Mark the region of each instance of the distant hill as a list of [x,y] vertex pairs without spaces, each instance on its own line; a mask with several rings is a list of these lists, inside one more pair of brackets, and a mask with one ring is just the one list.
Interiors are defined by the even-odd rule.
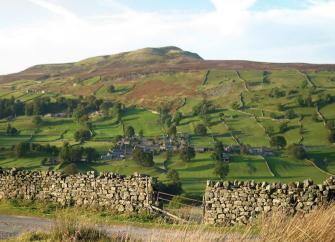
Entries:
[[66,78],[72,76],[86,78],[99,75],[104,76],[126,76],[130,73],[142,73],[168,71],[187,71],[211,69],[286,69],[313,70],[335,70],[335,65],[331,64],[321,65],[317,64],[295,63],[276,63],[258,62],[238,60],[204,60],[198,54],[186,51],[173,46],[158,48],[146,48],[128,52],[123,52],[118,54],[94,57],[82,60],[74,63],[54,64],[44,64],[33,66],[23,71],[16,73],[3,76],[0,76],[0,83],[27,79],[32,80],[44,80],[52,78]]
[[54,77],[66,77],[74,75],[86,77],[94,75],[104,75],[129,72],[135,69],[139,71],[143,71],[148,67],[152,67],[152,69],[160,65],[166,65],[173,68],[174,66],[185,63],[190,63],[203,60],[198,54],[186,51],[183,50],[177,47],[169,46],[171,47],[153,48],[147,48],[111,55],[93,57],[75,63],[55,64],[44,64],[33,66],[21,72],[4,76],[0,76],[0,82],[5,82],[23,79],[43,80]]
[[[153,108],[163,102],[173,102],[177,106],[181,106],[186,98],[200,99],[205,96],[211,99],[227,101],[228,105],[234,101],[239,101],[242,92],[247,88],[251,90],[266,90],[275,86],[280,87],[286,82],[298,87],[302,79],[307,79],[319,72],[330,72],[335,71],[335,64],[324,65],[300,63],[273,63],[236,60],[204,60],[198,54],[186,51],[173,46],[159,48],[147,48],[111,55],[93,57],[73,63],[36,65],[21,72],[0,77],[0,90],[7,92],[14,90],[25,92],[71,95],[77,96],[81,95],[85,96],[93,94],[100,98],[121,100],[127,104],[133,104]],[[272,85],[263,85],[264,71],[277,72],[267,76],[271,81]],[[320,78],[333,79],[333,73],[321,74]],[[111,85],[116,86],[117,92],[109,93],[106,88]],[[320,87],[327,88],[322,81]],[[249,70],[249,74],[240,73]],[[288,72],[283,74],[282,70]]]

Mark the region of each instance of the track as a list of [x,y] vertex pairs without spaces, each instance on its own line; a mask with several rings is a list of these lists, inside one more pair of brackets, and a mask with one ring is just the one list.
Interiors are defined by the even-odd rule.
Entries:
[[[119,235],[126,236],[137,241],[177,241],[193,241],[197,238],[194,236],[203,236],[209,238],[207,242],[214,241],[222,241],[239,239],[241,235],[234,233],[223,234],[218,232],[199,231],[190,229],[172,229],[155,228],[155,226],[151,226],[150,228],[139,227],[131,225],[105,225],[97,224],[96,228],[104,231],[110,235]],[[56,221],[48,219],[33,217],[6,215],[0,215],[0,240],[14,237],[26,232],[41,231],[45,232],[50,230]],[[251,238],[247,241],[255,241],[255,238]]]

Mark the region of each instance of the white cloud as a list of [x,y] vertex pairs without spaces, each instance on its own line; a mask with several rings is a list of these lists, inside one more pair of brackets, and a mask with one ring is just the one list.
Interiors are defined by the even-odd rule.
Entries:
[[44,8],[49,11],[62,17],[72,20],[78,20],[77,15],[65,8],[60,5],[55,4],[47,1],[48,0],[27,0],[30,2],[40,7]]
[[157,46],[176,45],[184,49],[197,52],[205,58],[220,59],[246,59],[276,61],[333,62],[335,62],[335,34],[333,30],[335,23],[335,1],[315,1],[306,8],[297,10],[287,9],[274,9],[262,12],[250,10],[257,0],[211,0],[216,9],[210,12],[188,13],[178,12],[170,13],[134,11],[114,0],[98,0],[99,4],[107,4],[114,10],[107,14],[85,17],[76,14],[74,9],[70,10],[64,5],[60,5],[60,0],[27,0],[51,12],[50,17],[37,24],[28,24],[23,28],[0,29],[0,58],[1,58],[0,73],[7,73],[20,70],[38,63],[66,62],[73,61],[96,55],[102,55],[150,46]]

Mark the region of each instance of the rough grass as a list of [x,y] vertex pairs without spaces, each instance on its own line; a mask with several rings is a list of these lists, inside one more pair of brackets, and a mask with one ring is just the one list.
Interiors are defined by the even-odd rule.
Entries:
[[315,210],[308,214],[298,214],[294,216],[288,216],[280,212],[274,212],[270,214],[262,216],[251,225],[241,227],[237,230],[236,227],[225,229],[209,230],[205,225],[193,226],[185,225],[177,229],[172,227],[162,230],[157,228],[153,229],[143,238],[143,235],[134,233],[114,234],[108,233],[103,229],[82,220],[77,221],[76,216],[67,216],[58,221],[49,232],[31,232],[7,241],[17,241],[21,242],[32,241],[104,241],[147,241],[180,242],[189,241],[202,242],[223,241],[240,242],[244,241],[277,242],[313,242],[317,241],[328,242],[333,242],[335,239],[334,228],[335,230],[335,205],[325,208],[320,208]]

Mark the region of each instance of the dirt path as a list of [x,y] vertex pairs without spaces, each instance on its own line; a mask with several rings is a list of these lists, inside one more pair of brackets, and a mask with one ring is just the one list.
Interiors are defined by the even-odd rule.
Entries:
[[[241,236],[235,233],[224,234],[213,232],[207,232],[203,231],[199,232],[192,230],[177,230],[158,228],[146,228],[129,225],[97,225],[97,228],[101,229],[107,232],[107,234],[113,235],[117,234],[121,235],[125,235],[131,238],[139,239],[142,241],[185,241],[196,240],[195,235],[205,236],[209,239],[207,241],[237,241]],[[52,220],[42,218],[7,215],[0,215],[0,240],[1,240],[16,236],[24,232],[39,231],[49,231],[55,222]],[[250,238],[244,241],[255,241],[255,238]]]

